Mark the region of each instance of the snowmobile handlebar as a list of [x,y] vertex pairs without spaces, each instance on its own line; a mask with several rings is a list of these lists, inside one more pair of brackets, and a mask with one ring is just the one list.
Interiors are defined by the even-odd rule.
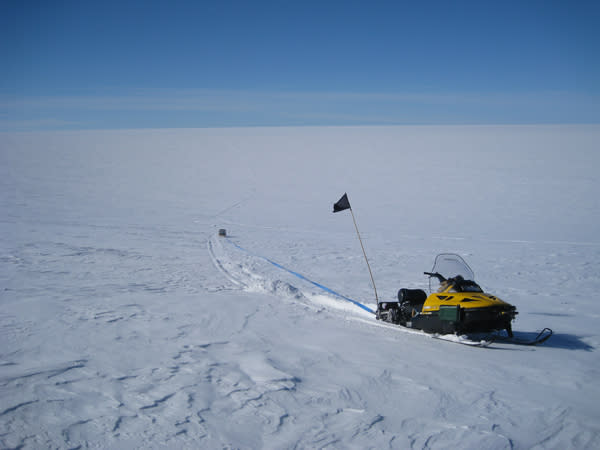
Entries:
[[424,274],[429,276],[431,277],[435,277],[441,282],[446,281],[446,278],[442,276],[442,275],[438,273],[424,272]]

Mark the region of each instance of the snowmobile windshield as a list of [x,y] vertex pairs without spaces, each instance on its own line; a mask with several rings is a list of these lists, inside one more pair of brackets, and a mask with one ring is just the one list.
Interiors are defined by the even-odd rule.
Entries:
[[[482,292],[478,285],[474,281],[474,273],[465,261],[459,255],[443,253],[445,254],[439,254],[436,258],[431,272],[440,274],[446,280],[457,277],[461,277],[465,280],[473,282],[474,283],[465,283],[465,290],[476,292]],[[429,282],[430,292],[437,292],[441,286],[441,280],[434,276],[430,276]]]

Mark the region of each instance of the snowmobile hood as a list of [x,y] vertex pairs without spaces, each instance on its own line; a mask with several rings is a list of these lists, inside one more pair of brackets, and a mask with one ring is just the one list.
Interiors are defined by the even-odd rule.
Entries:
[[481,292],[445,292],[434,293],[430,294],[423,305],[423,312],[429,312],[438,311],[442,305],[449,306],[458,306],[462,309],[498,308],[509,311],[514,311],[515,307],[493,295]]

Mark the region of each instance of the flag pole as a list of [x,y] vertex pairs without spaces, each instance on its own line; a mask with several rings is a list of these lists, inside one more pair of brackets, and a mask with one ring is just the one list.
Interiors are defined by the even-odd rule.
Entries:
[[354,224],[364,256],[369,272],[372,283],[374,289],[377,306],[379,303],[378,296],[375,283],[371,269],[369,263],[364,247],[362,240],[360,235],[352,208],[350,206],[349,210],[350,209]]

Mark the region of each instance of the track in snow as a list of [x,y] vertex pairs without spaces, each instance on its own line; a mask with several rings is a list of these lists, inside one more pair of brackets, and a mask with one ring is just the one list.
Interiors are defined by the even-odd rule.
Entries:
[[[362,305],[358,306],[356,301],[339,294],[334,291],[299,274],[283,267],[263,257],[253,256],[231,242],[227,242],[227,246],[223,245],[224,238],[212,237],[207,240],[207,247],[213,263],[222,274],[236,286],[250,292],[263,292],[293,299],[318,308],[326,308],[338,311],[344,311],[347,315],[365,318],[373,318],[374,314],[370,311],[365,310],[363,306],[371,310],[375,305]],[[314,292],[314,286],[325,292]],[[299,287],[298,278],[303,286]],[[327,291],[334,294],[328,296]]]

